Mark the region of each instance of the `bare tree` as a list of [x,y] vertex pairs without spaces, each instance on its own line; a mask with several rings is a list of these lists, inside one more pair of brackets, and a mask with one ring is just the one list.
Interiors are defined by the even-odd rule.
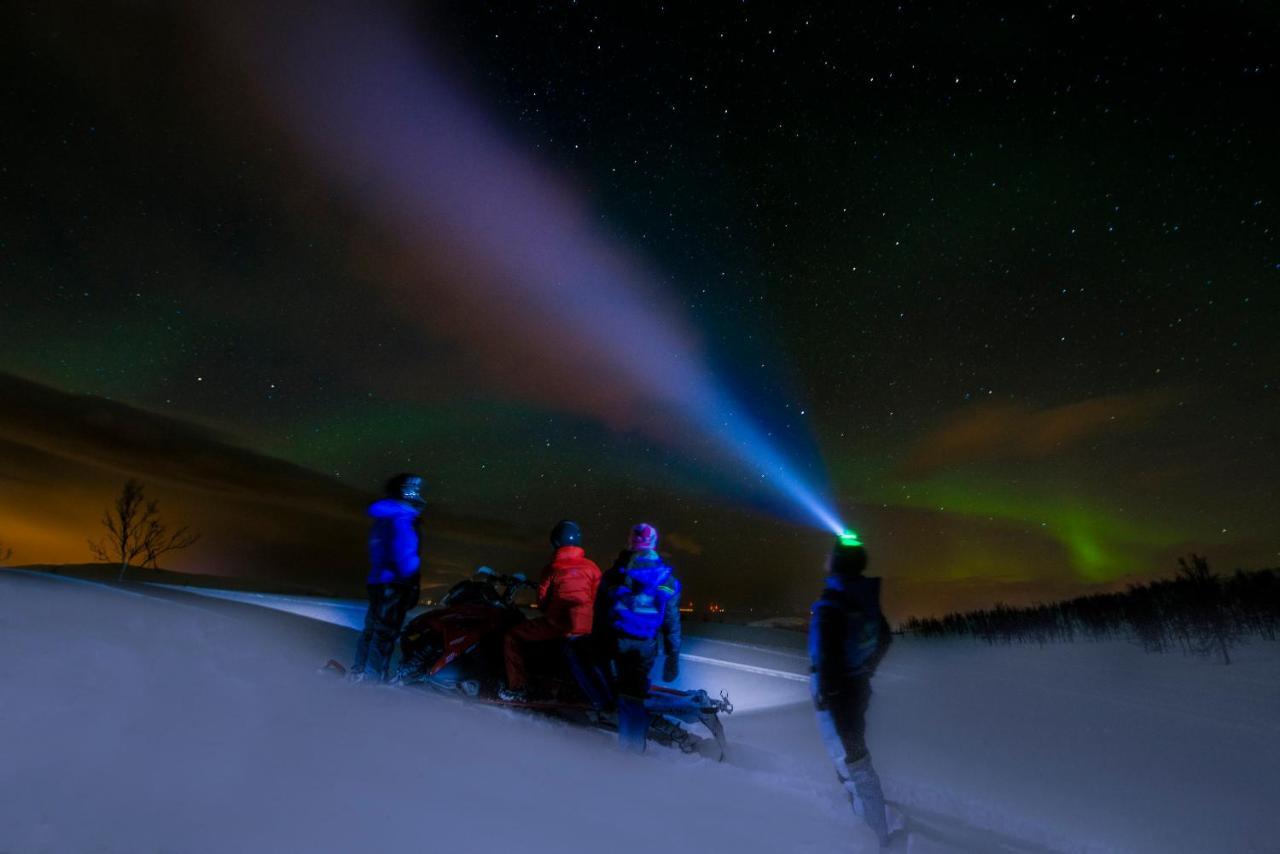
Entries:
[[104,562],[120,561],[120,574],[118,580],[122,580],[129,563],[143,553],[142,543],[146,522],[143,518],[148,509],[144,505],[144,489],[140,481],[130,478],[124,485],[113,506],[104,512],[101,523],[109,535],[100,541],[89,540],[88,545],[95,557]]
[[88,544],[92,555],[105,562],[120,562],[120,572],[117,580],[122,581],[129,565],[139,558],[144,566],[157,567],[158,559],[164,554],[186,548],[198,541],[200,535],[191,531],[184,525],[172,531],[160,519],[157,499],[146,500],[143,483],[131,477],[123,486],[113,505],[104,512],[101,522],[108,535],[100,540],[89,540]]
[[1230,612],[1228,604],[1225,600],[1222,580],[1210,570],[1207,559],[1193,553],[1189,560],[1179,557],[1179,573],[1193,599],[1186,611],[1190,625],[1187,633],[1193,637],[1192,649],[1202,654],[1218,653],[1222,656],[1224,664],[1230,665],[1230,649],[1240,643],[1242,634],[1241,628]]
[[143,541],[144,553],[144,565],[153,568],[158,568],[158,560],[163,554],[188,548],[200,539],[200,533],[192,532],[185,524],[169,532],[165,524],[157,520],[152,520],[149,524]]

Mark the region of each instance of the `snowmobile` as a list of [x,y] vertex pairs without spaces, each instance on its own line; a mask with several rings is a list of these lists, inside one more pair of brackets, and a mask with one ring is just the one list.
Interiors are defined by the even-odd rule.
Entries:
[[[472,578],[456,583],[433,609],[417,616],[404,627],[400,639],[402,657],[394,682],[406,686],[422,686],[492,704],[529,710],[603,729],[616,730],[617,724],[611,676],[597,663],[590,636],[528,645],[527,652],[531,675],[529,701],[506,701],[498,698],[499,675],[503,673],[503,638],[508,630],[527,619],[515,600],[521,589],[534,587],[523,574],[504,575],[482,566]],[[726,692],[714,699],[704,690],[680,690],[653,685],[644,705],[650,714],[649,739],[690,753],[699,752],[724,760],[726,742],[719,714],[733,711]],[[711,734],[710,740],[692,733],[686,725],[701,723]]]

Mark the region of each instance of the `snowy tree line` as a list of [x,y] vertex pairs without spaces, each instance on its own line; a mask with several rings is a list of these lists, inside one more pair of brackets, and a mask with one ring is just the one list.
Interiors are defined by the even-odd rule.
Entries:
[[998,603],[991,609],[949,614],[940,618],[910,618],[901,625],[902,630],[923,637],[972,637],[994,644],[1068,642],[1083,638],[1087,640],[1122,639],[1135,641],[1151,652],[1181,651],[1188,653],[1219,656],[1229,665],[1231,650],[1249,636],[1275,641],[1280,633],[1280,568],[1250,571],[1240,570],[1226,577],[1211,572],[1207,559],[1193,554],[1187,559],[1179,559],[1179,572],[1176,578],[1129,586],[1124,592],[1094,594],[1056,603],[1017,607]]

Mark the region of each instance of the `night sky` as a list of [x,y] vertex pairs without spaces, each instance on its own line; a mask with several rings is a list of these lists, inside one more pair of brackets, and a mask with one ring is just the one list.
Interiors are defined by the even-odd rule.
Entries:
[[[1173,572],[1176,555],[1199,551],[1219,570],[1280,564],[1280,121],[1280,20],[1269,3],[829,4],[769,3],[274,4],[269,15],[240,4],[11,3],[0,15],[0,373],[0,539],[21,563],[88,560],[83,543],[117,481],[133,473],[206,533],[201,545],[173,562],[192,572],[362,580],[360,502],[395,470],[422,470],[430,485],[424,554],[430,579],[447,580],[482,562],[539,563],[548,528],[564,515],[581,521],[592,553],[609,560],[634,521],[654,522],[693,599],[791,613],[812,598],[830,535],[746,458],[765,444],[862,534],[894,615],[1053,597]],[[346,508],[351,521],[328,559],[288,560],[291,543],[329,538]],[[718,434],[720,393],[759,442]],[[234,484],[185,467],[190,458],[238,460]],[[141,431],[124,454],[119,429],[104,438],[101,413]],[[298,514],[318,492],[333,498],[322,513]],[[263,522],[286,507],[290,524]]]

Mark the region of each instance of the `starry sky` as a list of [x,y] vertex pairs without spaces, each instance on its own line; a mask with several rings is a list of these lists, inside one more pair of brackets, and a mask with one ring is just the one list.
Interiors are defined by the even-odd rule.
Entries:
[[639,519],[656,523],[692,598],[770,613],[797,612],[811,599],[830,537],[717,433],[721,393],[766,444],[863,534],[893,615],[1050,598],[1172,573],[1175,556],[1197,550],[1221,570],[1280,564],[1280,239],[1277,19],[1269,3],[696,3],[351,4],[224,4],[46,3],[10,6],[1,14],[0,255],[0,520],[16,562],[86,561],[83,543],[117,479],[133,473],[206,533],[201,545],[174,561],[183,570],[360,583],[360,503],[392,471],[422,470],[430,483],[425,555],[430,578],[444,582],[483,561],[538,566],[549,526],[565,515],[582,521],[589,549],[607,561]]

